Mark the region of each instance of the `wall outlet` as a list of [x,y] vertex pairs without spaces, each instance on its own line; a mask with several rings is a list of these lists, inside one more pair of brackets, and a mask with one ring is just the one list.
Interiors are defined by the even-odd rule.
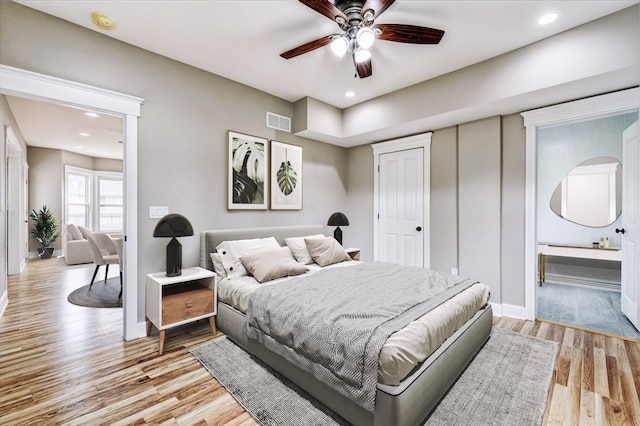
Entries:
[[452,267],[451,270],[451,274],[454,275],[458,275],[458,268]]
[[169,210],[168,206],[149,206],[149,219],[158,219],[163,217],[168,214]]

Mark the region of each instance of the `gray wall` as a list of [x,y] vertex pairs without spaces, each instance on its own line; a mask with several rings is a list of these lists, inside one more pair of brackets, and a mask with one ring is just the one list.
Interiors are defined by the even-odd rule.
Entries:
[[[347,201],[347,150],[273,130],[265,127],[265,110],[292,117],[293,107],[291,103],[246,86],[120,42],[105,36],[11,2],[1,1],[0,6],[0,63],[145,98],[139,121],[138,170],[138,229],[139,265],[138,290],[139,296],[138,321],[144,321],[144,275],[165,269],[165,248],[167,241],[153,238],[152,233],[157,220],[147,219],[149,205],[168,206],[170,212],[182,213],[190,220],[197,234],[204,229],[272,225],[325,223],[332,212],[344,209]],[[228,129],[297,145],[303,147],[304,173],[304,202],[302,211],[226,211],[227,137]],[[181,239],[184,267],[198,265],[199,239],[198,235]],[[352,242],[346,234],[347,244]]]
[[459,185],[458,198],[459,208],[458,212],[459,244],[459,275],[475,278],[491,288],[491,302],[501,303],[500,257],[501,213],[501,117],[490,118],[460,125],[458,129],[458,173]]
[[[490,118],[434,131],[431,146],[431,224],[431,268],[450,273],[452,268],[459,268],[459,274],[483,281],[491,287],[491,302],[523,307],[525,302],[524,264],[525,172],[525,131],[522,117],[518,114]],[[349,149],[349,217],[351,225],[343,234],[365,247],[373,247],[373,152],[370,145]],[[372,252],[363,249],[363,260],[372,260]]]
[[[62,151],[53,149],[34,147],[28,147],[27,154],[27,158],[29,165],[29,210],[35,209],[37,212],[45,205],[51,210],[58,223],[61,223],[63,216],[63,190],[64,176],[62,164]],[[35,252],[39,244],[31,237],[29,240],[29,252]],[[52,244],[58,251],[61,247],[62,239],[60,238]],[[30,230],[32,225],[30,222]]]

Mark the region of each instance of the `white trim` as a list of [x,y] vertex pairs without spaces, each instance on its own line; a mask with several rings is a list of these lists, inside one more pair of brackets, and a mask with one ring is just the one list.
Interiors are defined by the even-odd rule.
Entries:
[[525,307],[507,304],[502,304],[490,302],[494,316],[502,317],[503,316],[520,319],[526,319],[526,311]]
[[380,155],[395,152],[419,148],[423,148],[424,185],[423,214],[424,245],[423,249],[424,267],[429,269],[430,265],[430,187],[430,148],[433,131],[428,133],[420,134],[384,142],[376,143],[371,145],[374,157],[374,195],[373,222],[374,226],[373,233],[373,259],[378,261],[378,238],[379,190],[378,173],[380,161]]
[[48,100],[54,102],[61,102],[67,105],[82,107],[90,106],[94,109],[98,109],[124,115],[140,116],[140,106],[144,101],[144,99],[92,86],[12,67],[0,64],[0,77],[2,93],[40,100]]
[[526,319],[534,320],[536,316],[536,262],[537,258],[536,205],[536,179],[537,127],[556,124],[569,121],[632,110],[640,106],[640,89],[638,87],[616,92],[520,113],[523,117],[526,130],[526,158],[525,209],[525,305]]
[[7,288],[0,296],[0,318],[3,316],[9,301],[8,298],[8,290]]
[[138,279],[137,274],[138,254],[137,250],[138,244],[137,156],[138,138],[137,120],[140,115],[140,107],[144,99],[99,88],[3,65],[0,65],[0,93],[75,106],[106,112],[124,117],[125,126],[124,163],[125,185],[125,212],[124,277],[123,312],[123,338],[129,340],[144,336],[146,333],[140,331],[138,320]]

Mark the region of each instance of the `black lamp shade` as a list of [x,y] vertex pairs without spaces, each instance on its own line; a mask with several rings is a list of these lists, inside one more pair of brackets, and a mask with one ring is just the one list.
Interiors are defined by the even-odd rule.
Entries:
[[184,216],[177,214],[169,214],[160,219],[154,230],[153,237],[172,237],[166,248],[166,276],[171,277],[181,275],[182,263],[182,247],[176,237],[189,236],[194,235],[193,228],[189,221]]
[[336,226],[336,229],[334,231],[334,237],[342,246],[342,231],[339,226],[349,226],[349,222],[348,218],[342,212],[337,212],[332,214],[328,220],[327,225],[332,226]]

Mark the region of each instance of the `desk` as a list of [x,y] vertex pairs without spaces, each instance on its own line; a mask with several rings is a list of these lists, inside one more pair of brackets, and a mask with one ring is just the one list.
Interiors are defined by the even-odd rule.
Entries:
[[545,280],[545,264],[547,255],[553,256],[579,258],[614,261],[622,262],[622,252],[621,248],[596,248],[589,246],[566,245],[550,244],[538,244],[537,248],[538,254],[539,280],[540,287]]

